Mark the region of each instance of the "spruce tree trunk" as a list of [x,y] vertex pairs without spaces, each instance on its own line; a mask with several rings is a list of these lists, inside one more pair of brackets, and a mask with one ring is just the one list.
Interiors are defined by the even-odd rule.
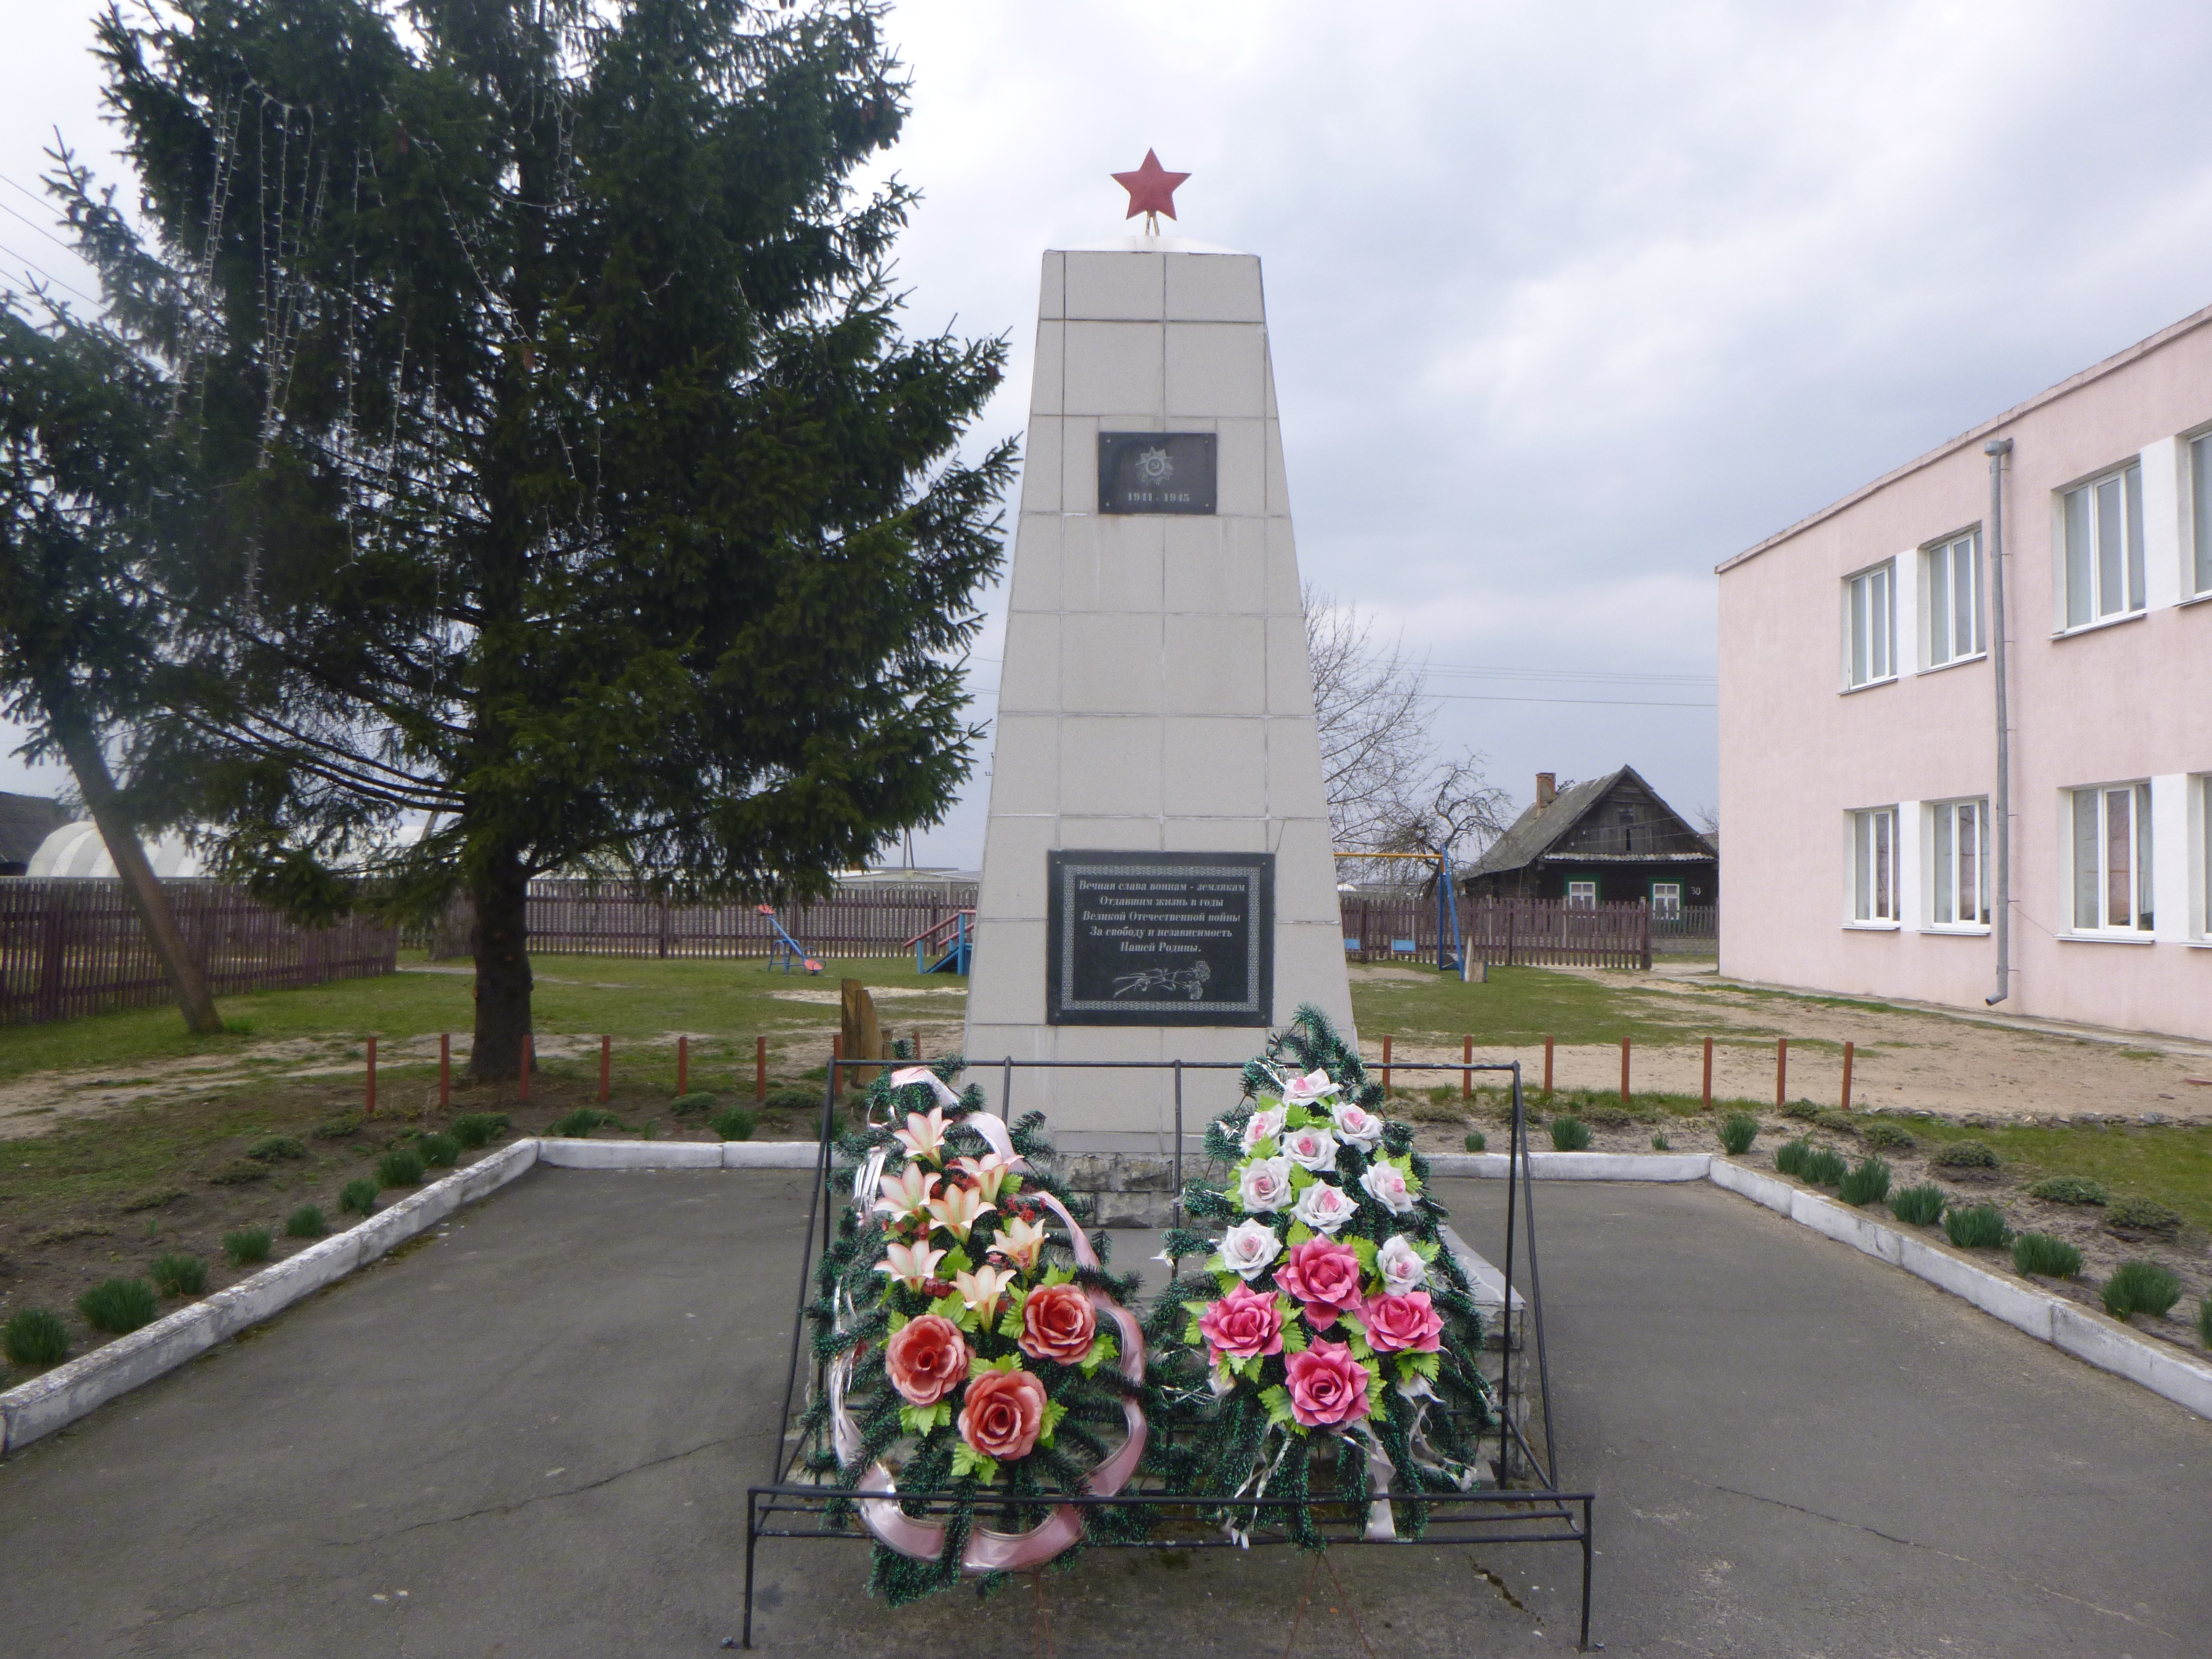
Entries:
[[190,1030],[198,1035],[219,1035],[223,1026],[201,969],[194,960],[162,887],[135,832],[121,812],[113,781],[99,740],[65,691],[42,697],[52,729],[131,902],[145,928]]
[[476,997],[473,1047],[467,1074],[473,1081],[514,1081],[520,1078],[525,1039],[531,1032],[532,977],[527,953],[526,928],[527,875],[518,855],[509,849],[495,855],[489,873],[474,884]]

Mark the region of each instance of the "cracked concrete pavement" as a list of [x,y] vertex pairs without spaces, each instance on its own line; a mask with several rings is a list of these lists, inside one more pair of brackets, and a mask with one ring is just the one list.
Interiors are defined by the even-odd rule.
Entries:
[[[705,1656],[738,1630],[745,1486],[765,1473],[795,1281],[805,1178],[781,1173],[539,1171],[462,1214],[435,1237],[0,1466],[0,1603],[10,1656]],[[1599,1491],[1596,1637],[1611,1654],[2013,1656],[2058,1653],[2163,1659],[2201,1653],[2212,1616],[2211,1424],[2044,1347],[1925,1286],[1711,1188],[1605,1185],[1540,1188],[1540,1238],[1566,1478]],[[1297,1639],[1301,1655],[1359,1652],[1352,1612],[1379,1645],[1408,1656],[1571,1647],[1576,1557],[1565,1548],[1401,1547],[1337,1551]],[[1121,1656],[1135,1646],[1222,1656],[1283,1652],[1308,1569],[1291,1552],[1097,1553],[1046,1585],[1057,1652]],[[757,1641],[766,1653],[1014,1656],[1031,1651],[1034,1604],[1026,1587],[981,1606],[966,1593],[894,1613],[866,1599],[859,1546],[764,1541]],[[1503,1191],[1470,1181],[1439,1191],[1476,1247],[1494,1251]],[[1125,1266],[1152,1247],[1124,1235]]]

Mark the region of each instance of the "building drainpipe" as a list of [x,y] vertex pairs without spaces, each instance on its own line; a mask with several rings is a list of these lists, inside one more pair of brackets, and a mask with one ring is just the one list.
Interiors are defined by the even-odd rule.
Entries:
[[1992,621],[1992,667],[1995,681],[1996,769],[1995,803],[1996,882],[1994,932],[1996,961],[1995,994],[1985,1000],[1992,1007],[2009,996],[2010,845],[2010,757],[2007,663],[2007,619],[2004,582],[2003,487],[2006,463],[2014,446],[2009,437],[1990,441],[1984,452],[1990,457]]

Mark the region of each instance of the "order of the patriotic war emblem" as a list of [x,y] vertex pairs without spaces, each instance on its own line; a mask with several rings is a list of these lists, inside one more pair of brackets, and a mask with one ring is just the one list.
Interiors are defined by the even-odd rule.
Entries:
[[1100,512],[1110,514],[1211,514],[1216,511],[1217,439],[1213,433],[1102,433],[1099,436]]

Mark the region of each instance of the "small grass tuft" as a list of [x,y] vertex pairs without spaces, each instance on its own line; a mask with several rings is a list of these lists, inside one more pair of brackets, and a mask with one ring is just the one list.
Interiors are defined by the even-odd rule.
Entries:
[[1950,1170],[1996,1170],[1999,1162],[1994,1151],[1978,1139],[1964,1139],[1948,1144],[1937,1149],[1929,1159],[1932,1166]]
[[2060,1175],[2045,1178],[2033,1183],[2028,1189],[2030,1195],[2046,1201],[2075,1206],[2106,1206],[2112,1200],[2110,1192],[2101,1182],[2079,1176]]
[[2071,1278],[2081,1273],[2083,1259],[2079,1249],[2072,1244],[2042,1232],[2027,1232],[2016,1237],[2012,1250],[2015,1270],[2024,1275],[2031,1274],[2051,1278]]
[[1888,1200],[1890,1211],[1897,1219],[1907,1224],[1917,1226],[1932,1226],[1943,1213],[1947,1200],[1943,1190],[1931,1182],[1903,1188],[1891,1194]]
[[671,1103],[671,1110],[678,1116],[700,1112],[711,1112],[719,1103],[719,1096],[710,1091],[694,1091],[673,1098]]
[[511,1121],[505,1113],[469,1113],[455,1118],[450,1127],[450,1133],[464,1149],[473,1150],[482,1148],[497,1135],[507,1133]]
[[265,1164],[242,1158],[212,1173],[208,1178],[214,1184],[222,1186],[238,1186],[258,1182],[267,1178],[270,1172]]
[[125,1335],[153,1322],[158,1313],[158,1301],[153,1286],[142,1279],[111,1279],[91,1288],[80,1296],[77,1305],[80,1314],[92,1328],[112,1335]]
[[1815,1186],[1838,1187],[1845,1177],[1849,1168],[1847,1161],[1842,1154],[1828,1147],[1815,1147],[1804,1158],[1802,1178]]
[[165,1295],[173,1297],[196,1296],[204,1293],[207,1279],[206,1264],[199,1257],[182,1253],[166,1253],[156,1259],[149,1271],[155,1285]]
[[1875,1151],[1910,1151],[1916,1146],[1915,1138],[1901,1126],[1877,1118],[1860,1125],[1860,1132],[1868,1146]]
[[820,1092],[788,1085],[783,1085],[770,1089],[762,1105],[770,1112],[810,1111],[820,1106],[822,1098]]
[[1668,1138],[1665,1132],[1655,1132],[1651,1138],[1651,1145],[1654,1151],[1664,1152],[1671,1150]]
[[271,1231],[264,1226],[255,1226],[225,1233],[222,1242],[228,1259],[234,1267],[243,1267],[262,1263],[269,1261],[273,1242]]
[[1951,1243],[1959,1249],[2001,1249],[2008,1243],[2012,1236],[2002,1212],[1994,1205],[1987,1203],[1962,1208],[1951,1208],[1943,1214],[1943,1227]]
[[427,1166],[436,1168],[450,1168],[456,1163],[461,1148],[459,1140],[450,1133],[433,1133],[422,1136],[416,1146]]
[[2155,1263],[2142,1260],[2131,1260],[2119,1264],[2102,1288],[2101,1296],[2106,1310],[2114,1317],[2124,1320],[2131,1314],[2140,1312],[2163,1318],[2179,1299],[2182,1292],[2181,1281],[2172,1272]]
[[345,1212],[367,1215],[374,1209],[380,1189],[376,1182],[368,1178],[359,1178],[347,1183],[342,1189],[339,1199],[340,1209]]
[[1757,1118],[1749,1114],[1738,1111],[1729,1113],[1720,1123],[1718,1133],[1723,1149],[1731,1156],[1741,1156],[1750,1149],[1759,1132],[1759,1127]]
[[1838,1195],[1844,1201],[1856,1207],[1882,1200],[1887,1195],[1892,1176],[1891,1166],[1878,1158],[1869,1155],[1850,1170],[1838,1182]]
[[377,1178],[382,1187],[393,1188],[413,1186],[420,1183],[425,1172],[425,1163],[419,1152],[409,1148],[398,1148],[385,1153],[377,1164]]
[[1805,1121],[1816,1121],[1820,1109],[1809,1100],[1802,1099],[1784,1103],[1778,1109],[1784,1115]]
[[750,1139],[756,1126],[755,1115],[751,1111],[742,1108],[733,1108],[714,1115],[708,1126],[725,1140],[746,1140]]
[[362,1114],[351,1113],[327,1121],[315,1127],[310,1133],[314,1138],[324,1139],[344,1139],[355,1134],[365,1121]]
[[293,1136],[270,1135],[260,1139],[246,1148],[245,1157],[264,1162],[301,1159],[308,1156],[305,1144]]
[[1591,1132],[1588,1124],[1575,1116],[1562,1116],[1553,1120],[1548,1127],[1555,1151],[1570,1152],[1586,1150],[1590,1146]]
[[1803,1178],[1807,1160],[1812,1156],[1814,1148],[1808,1141],[1800,1138],[1785,1142],[1775,1150],[1774,1165],[1779,1173]]
[[2197,1314],[2197,1326],[2201,1342],[2209,1350],[2212,1350],[2212,1297],[2200,1297]]
[[325,1236],[329,1231],[328,1223],[323,1211],[318,1206],[308,1204],[295,1209],[287,1219],[285,1231],[288,1237],[298,1238],[317,1238]]
[[2182,1219],[2179,1213],[2166,1206],[2144,1198],[2126,1195],[2108,1203],[2100,1224],[2104,1230],[2123,1237],[2159,1237],[2170,1238],[2179,1232]]
[[596,1127],[617,1125],[618,1121],[612,1113],[589,1105],[577,1108],[556,1119],[547,1127],[547,1136],[556,1138],[587,1138]]
[[1862,1132],[1860,1121],[1848,1113],[1838,1109],[1822,1109],[1815,1113],[1813,1121],[1819,1127],[1832,1133],[1856,1136]]
[[1481,1153],[1486,1150],[1486,1135],[1480,1130],[1466,1133],[1464,1142],[1467,1152],[1470,1153]]
[[0,1349],[12,1364],[26,1366],[48,1366],[59,1364],[68,1357],[70,1341],[67,1326],[60,1316],[45,1308],[27,1308],[12,1316],[0,1329]]

